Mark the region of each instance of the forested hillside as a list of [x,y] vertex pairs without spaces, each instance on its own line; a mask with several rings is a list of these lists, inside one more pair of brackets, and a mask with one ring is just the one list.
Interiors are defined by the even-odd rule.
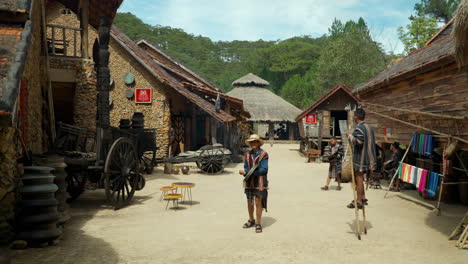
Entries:
[[311,104],[325,92],[338,83],[343,83],[352,88],[384,69],[392,57],[384,53],[380,45],[371,38],[368,27],[362,18],[357,21],[350,21],[343,23],[339,20],[335,20],[329,29],[329,33],[320,37],[300,36],[280,41],[219,41],[215,42],[206,37],[189,34],[180,29],[157,25],[153,26],[144,23],[132,13],[119,13],[115,19],[115,25],[121,29],[133,40],[146,39],[170,55],[206,77],[219,86],[225,92],[230,91],[232,81],[250,72],[254,73],[267,80],[272,84],[270,89],[292,103],[301,108],[305,108]]

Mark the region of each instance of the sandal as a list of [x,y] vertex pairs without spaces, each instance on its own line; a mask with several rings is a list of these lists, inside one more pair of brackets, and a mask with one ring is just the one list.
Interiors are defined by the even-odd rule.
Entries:
[[391,188],[390,191],[393,192],[400,192],[400,189],[398,188]]
[[262,233],[262,226],[260,224],[256,224],[255,227],[255,232],[258,233]]
[[255,226],[255,220],[248,220],[243,226],[243,228],[250,228],[254,226]]
[[327,191],[329,189],[328,186],[325,186],[321,187],[321,190]]
[[[348,207],[346,208],[354,209],[355,207],[354,201],[352,202],[346,206]],[[358,210],[359,209],[363,209],[364,205],[360,203],[357,203]]]
[[336,190],[338,191],[342,190],[342,187],[340,186],[338,186]]

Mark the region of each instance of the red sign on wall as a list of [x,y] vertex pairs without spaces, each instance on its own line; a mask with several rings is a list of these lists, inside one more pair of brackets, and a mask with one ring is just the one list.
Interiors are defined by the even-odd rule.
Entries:
[[151,88],[136,88],[135,91],[135,102],[138,103],[151,103],[152,101],[152,92]]
[[307,115],[306,116],[306,123],[316,123],[317,119],[316,118],[316,114],[309,114]]

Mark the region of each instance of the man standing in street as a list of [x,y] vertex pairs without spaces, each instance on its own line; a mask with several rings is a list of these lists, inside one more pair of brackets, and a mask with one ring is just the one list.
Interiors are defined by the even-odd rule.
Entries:
[[[354,114],[354,121],[358,124],[352,134],[349,130],[347,133],[349,139],[353,146],[353,162],[356,181],[357,199],[357,205],[359,209],[362,209],[364,205],[367,205],[367,200],[365,196],[364,184],[365,178],[369,176],[371,172],[375,170],[377,163],[375,141],[375,137],[373,129],[364,121],[366,113],[363,108],[358,108]],[[355,208],[354,201],[347,206],[349,208]]]
[[[248,179],[244,179],[244,187],[247,198],[247,203],[249,219],[244,225],[243,228],[249,228],[255,226],[256,233],[261,233],[262,229],[261,220],[263,208],[267,209],[268,183],[267,175],[268,173],[268,153],[261,148],[264,142],[258,135],[253,134],[245,141],[252,149],[245,154],[244,169],[239,171],[239,174],[245,177],[249,175]],[[256,212],[256,222],[254,216],[254,208]]]

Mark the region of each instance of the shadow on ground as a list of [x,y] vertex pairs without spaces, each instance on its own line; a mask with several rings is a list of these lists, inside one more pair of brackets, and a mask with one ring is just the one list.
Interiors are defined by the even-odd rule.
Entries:
[[266,228],[272,225],[278,221],[274,218],[268,216],[264,216],[263,218],[262,216],[262,227],[265,228]]
[[12,251],[13,263],[24,264],[32,263],[36,264],[45,263],[53,263],[72,264],[76,263],[87,264],[101,263],[104,264],[117,263],[119,260],[118,253],[103,239],[91,236],[82,230],[83,226],[101,210],[114,210],[111,206],[107,204],[103,190],[99,190],[88,192],[73,203],[70,209],[71,218],[66,224],[63,230],[63,236],[58,245],[44,248],[30,248],[23,250],[18,250]]
[[[440,208],[440,215],[438,215],[439,211],[434,209],[437,203],[436,199],[424,199],[416,190],[403,190],[400,192],[388,192],[387,199],[401,199],[407,202],[415,204],[428,210],[428,214],[425,220],[426,225],[448,237],[452,232],[468,210],[468,206],[461,204],[453,204],[441,203]],[[384,193],[387,189],[388,185],[386,181],[381,181]]]
[[[350,228],[350,231],[347,233],[354,234],[356,233],[356,221],[355,219],[351,222],[349,222],[347,223]],[[370,221],[366,221],[367,227],[367,231],[369,232],[373,227],[372,223]],[[361,233],[364,233],[364,222],[363,220],[359,220],[360,227]],[[362,215],[361,210],[359,212],[360,216],[359,214],[360,219],[362,219]]]

